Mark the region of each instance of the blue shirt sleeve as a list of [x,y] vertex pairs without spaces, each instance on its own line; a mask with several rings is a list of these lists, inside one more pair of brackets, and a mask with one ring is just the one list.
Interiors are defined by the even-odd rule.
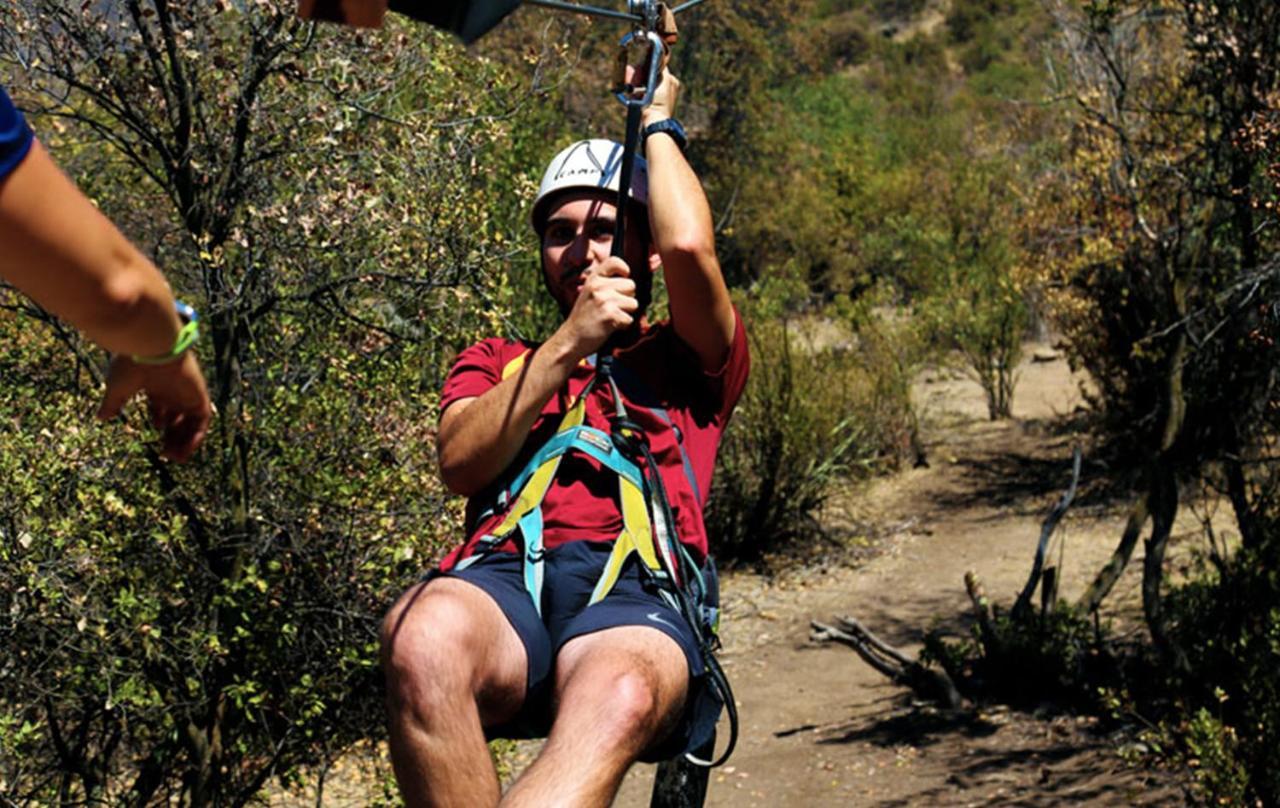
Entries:
[[12,172],[29,152],[33,138],[32,133],[21,113],[14,107],[4,88],[0,86],[0,181]]

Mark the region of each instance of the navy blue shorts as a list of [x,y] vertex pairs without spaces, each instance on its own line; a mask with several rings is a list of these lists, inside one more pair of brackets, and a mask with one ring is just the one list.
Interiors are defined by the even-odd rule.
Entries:
[[[543,613],[540,618],[524,585],[522,557],[514,553],[496,552],[461,571],[433,572],[427,579],[441,575],[459,578],[480,588],[496,601],[525,646],[528,663],[526,699],[520,713],[506,725],[485,729],[490,738],[539,738],[547,735],[552,721],[551,704],[554,686],[554,660],[562,647],[575,637],[618,626],[642,625],[656,628],[675,640],[684,653],[690,670],[690,685],[682,718],[667,738],[640,759],[653,763],[701,747],[714,730],[721,706],[713,688],[707,686],[704,662],[694,634],[680,613],[669,607],[634,556],[627,561],[612,591],[599,603],[587,605],[613,547],[609,542],[574,541],[549,550],[544,561]],[[711,605],[718,605],[718,587],[713,564],[708,564],[705,572]]]

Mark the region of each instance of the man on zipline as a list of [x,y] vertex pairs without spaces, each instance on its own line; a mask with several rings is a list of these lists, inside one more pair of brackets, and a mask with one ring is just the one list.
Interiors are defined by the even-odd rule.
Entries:
[[[504,806],[606,806],[635,760],[657,761],[694,749],[708,738],[721,707],[707,686],[704,657],[689,622],[663,597],[643,555],[653,558],[649,516],[639,512],[609,457],[622,450],[607,444],[616,402],[609,383],[595,383],[595,354],[616,347],[613,373],[632,429],[644,432],[674,513],[674,530],[697,566],[708,557],[702,513],[721,434],[747,380],[747,339],[719,268],[708,200],[683,154],[684,134],[673,116],[679,83],[667,72],[644,114],[644,156],[634,172],[623,259],[611,258],[622,147],[608,141],[581,141],[557,155],[547,169],[531,218],[540,242],[544,282],[565,315],[562,325],[541,345],[488,338],[461,353],[444,387],[438,444],[443,479],[452,491],[468,496],[469,538],[390,610],[382,627],[383,664],[387,677],[393,766],[407,805],[494,806],[501,796],[485,738],[549,735],[542,752],[503,797]],[[543,464],[549,445],[575,422],[575,412],[597,430],[593,444]],[[652,324],[646,318],[652,273],[664,272],[671,320]],[[586,388],[585,413],[572,406]],[[540,502],[528,492],[545,484]]]

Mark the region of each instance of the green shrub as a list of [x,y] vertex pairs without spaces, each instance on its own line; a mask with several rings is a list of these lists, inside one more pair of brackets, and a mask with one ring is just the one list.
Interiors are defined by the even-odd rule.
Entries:
[[1280,531],[1271,525],[1261,531],[1267,540],[1259,550],[1243,549],[1231,560],[1201,571],[1192,582],[1172,591],[1167,598],[1178,642],[1187,651],[1189,668],[1170,682],[1186,705],[1186,716],[1174,729],[1184,742],[1187,756],[1199,760],[1197,779],[1209,799],[1230,798],[1226,804],[1244,804],[1233,799],[1240,791],[1267,804],[1280,803],[1280,678],[1276,674],[1276,663],[1280,656],[1280,571],[1276,563],[1280,555]]
[[14,70],[7,83],[21,99],[59,98],[58,117],[31,116],[45,145],[82,177],[97,203],[164,267],[176,291],[202,313],[200,354],[218,412],[196,461],[177,468],[159,461],[140,406],[116,423],[90,427],[84,416],[102,379],[95,350],[9,292],[0,304],[0,569],[0,804],[246,805],[274,780],[290,781],[383,731],[377,625],[389,603],[454,540],[462,506],[439,483],[434,454],[437,391],[452,347],[500,330],[513,293],[502,270],[516,198],[530,180],[513,165],[485,158],[510,152],[508,100],[531,101],[523,79],[458,55],[442,36],[396,26],[374,38],[297,23],[293,2],[165,4],[168,15],[144,1],[129,14],[110,3],[71,8],[58,0],[0,4],[0,62]]
[[1017,254],[1011,242],[1011,219],[1017,214],[998,192],[1013,177],[1010,168],[996,159],[965,166],[955,165],[938,192],[946,201],[947,226],[941,229],[944,244],[929,296],[919,307],[935,344],[958,353],[966,369],[984,390],[990,419],[1010,417],[1022,342],[1029,322],[1025,276],[1016,263]]
[[942,666],[962,690],[974,698],[994,700],[1029,709],[1045,702],[1081,708],[1096,706],[1098,688],[1116,686],[1118,669],[1106,645],[1107,629],[1095,626],[1087,616],[1060,601],[1047,614],[1032,610],[1020,615],[997,610],[988,626],[975,626],[972,639],[958,641],[944,637],[940,631],[931,631],[926,637],[922,660]]
[[1200,708],[1180,728],[1186,747],[1186,764],[1195,781],[1195,795],[1205,804],[1239,806],[1248,805],[1249,779],[1248,769],[1238,756],[1239,740],[1235,729],[1212,716],[1206,708]]
[[877,467],[893,465],[910,440],[912,422],[908,392],[912,363],[894,350],[902,350],[868,319],[854,333],[834,319],[823,319],[824,331],[836,331],[837,337],[818,338],[806,333],[805,321],[780,311],[769,290],[742,302],[752,349],[752,376],[722,442],[706,521],[713,549],[724,560],[751,562],[820,532],[816,518],[835,485]]
[[957,352],[966,370],[980,385],[985,395],[989,419],[1010,418],[1017,379],[1016,370],[1029,317],[1023,294],[1009,274],[986,267],[974,267],[956,280],[949,290],[932,298],[927,311],[939,343]]

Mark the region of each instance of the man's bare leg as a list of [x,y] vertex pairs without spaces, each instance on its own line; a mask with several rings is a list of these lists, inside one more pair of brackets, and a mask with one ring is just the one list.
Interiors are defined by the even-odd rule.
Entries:
[[612,801],[628,768],[644,750],[667,734],[682,710],[687,691],[689,674],[686,658],[677,643],[657,629],[640,626],[622,626],[575,638],[565,645],[557,659],[555,720],[543,751],[515,783],[502,801],[502,805],[544,808],[548,806],[607,806]]
[[498,606],[483,590],[455,578],[440,578],[411,588],[389,612],[382,626],[382,660],[387,680],[391,755],[394,769],[406,806],[494,806],[499,801],[499,786],[483,733],[483,724],[498,724],[514,716],[525,696],[527,662],[524,646]]

